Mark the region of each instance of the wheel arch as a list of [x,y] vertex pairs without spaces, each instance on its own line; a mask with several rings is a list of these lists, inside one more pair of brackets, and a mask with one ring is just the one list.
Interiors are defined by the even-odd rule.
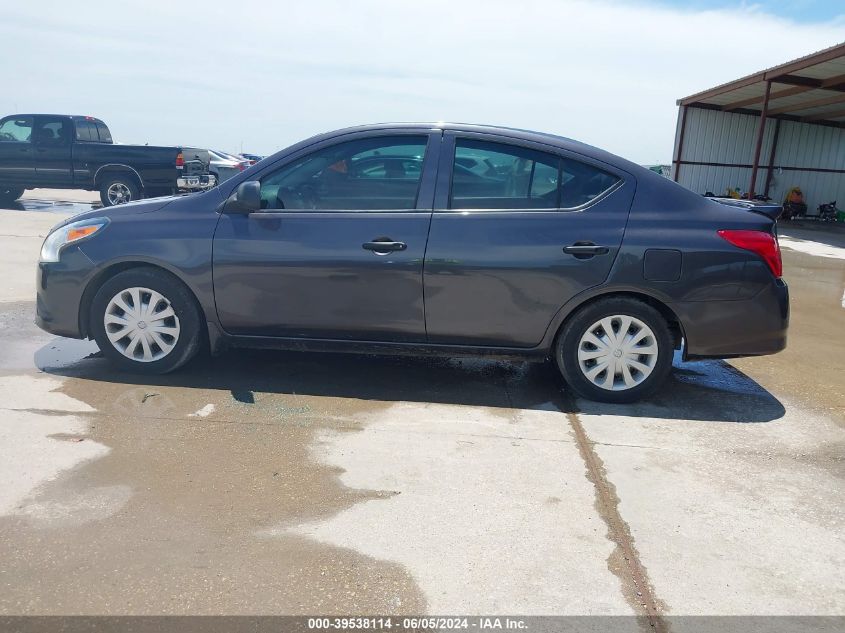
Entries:
[[121,164],[106,164],[99,167],[94,174],[94,188],[99,189],[106,178],[115,174],[127,174],[136,184],[141,192],[144,190],[144,182],[138,171],[129,165]]
[[182,278],[179,274],[167,267],[157,263],[137,260],[129,260],[112,263],[102,269],[88,282],[81,298],[78,315],[80,332],[83,337],[90,338],[92,334],[90,326],[90,315],[92,303],[97,293],[107,281],[118,274],[129,270],[142,269],[148,269],[168,276],[176,280],[188,290],[199,312],[202,331],[200,337],[204,344],[209,342],[209,330],[206,311],[200,301],[194,288]]
[[609,298],[626,298],[640,301],[656,309],[666,320],[673,338],[674,349],[681,349],[685,336],[683,323],[677,315],[665,301],[654,295],[640,289],[621,288],[617,289],[609,289],[583,296],[578,300],[574,299],[563,307],[556,316],[547,335],[548,349],[553,349],[557,339],[571,318],[582,309],[598,301]]

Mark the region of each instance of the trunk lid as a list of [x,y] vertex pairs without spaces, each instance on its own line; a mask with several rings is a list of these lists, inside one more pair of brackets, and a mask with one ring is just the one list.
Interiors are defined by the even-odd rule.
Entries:
[[782,206],[771,202],[752,200],[748,200],[729,198],[719,198],[713,197],[712,200],[728,206],[742,208],[747,210],[764,216],[776,222],[782,211]]

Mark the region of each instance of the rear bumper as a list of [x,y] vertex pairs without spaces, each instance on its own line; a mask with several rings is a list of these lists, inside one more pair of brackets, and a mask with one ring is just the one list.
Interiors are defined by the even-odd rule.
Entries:
[[177,178],[177,188],[181,190],[188,190],[193,191],[202,190],[206,190],[216,186],[217,182],[216,176],[212,174],[196,176],[185,176]]
[[686,343],[686,356],[690,358],[714,357],[720,358],[763,355],[777,353],[786,347],[789,318],[789,296],[787,284],[779,278],[749,300],[680,302],[672,305],[683,326]]

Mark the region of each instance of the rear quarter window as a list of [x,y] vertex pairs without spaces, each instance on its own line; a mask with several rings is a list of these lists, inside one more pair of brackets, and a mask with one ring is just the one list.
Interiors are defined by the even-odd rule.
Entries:
[[573,159],[563,158],[561,167],[560,198],[560,207],[564,209],[578,208],[588,204],[613,188],[622,180],[618,177],[591,165]]
[[96,126],[99,137],[99,141],[103,143],[113,143],[112,137],[109,130],[105,124],[101,121],[97,121]]

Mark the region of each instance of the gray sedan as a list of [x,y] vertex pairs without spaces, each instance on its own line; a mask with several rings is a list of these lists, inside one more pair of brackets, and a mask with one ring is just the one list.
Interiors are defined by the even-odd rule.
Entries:
[[785,348],[789,303],[774,226],[780,207],[748,203],[727,204],[699,196],[650,171],[594,147],[552,135],[485,126],[429,124],[383,124],[342,130],[308,139],[263,160],[210,191],[189,196],[149,200],[85,214],[55,229],[44,241],[38,273],[37,321],[43,329],[62,336],[95,338],[104,355],[122,370],[157,373],[174,371],[206,347],[214,354],[236,346],[455,356],[489,354],[541,360],[551,358],[574,391],[591,399],[629,402],[655,392],[671,370],[675,349],[688,358],[770,354]]

